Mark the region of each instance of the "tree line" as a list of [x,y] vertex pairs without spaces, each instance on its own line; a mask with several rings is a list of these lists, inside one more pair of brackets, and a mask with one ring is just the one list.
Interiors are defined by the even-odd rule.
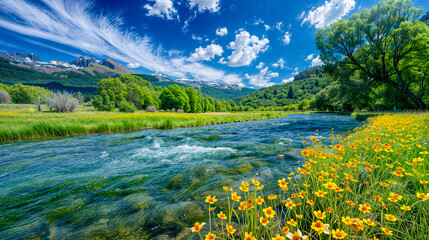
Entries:
[[92,102],[95,108],[102,111],[111,111],[116,108],[125,112],[133,112],[136,110],[144,110],[153,111],[158,109],[171,111],[176,111],[190,113],[216,112],[239,111],[248,111],[253,109],[250,107],[242,107],[232,100],[221,100],[210,97],[206,97],[199,91],[191,87],[186,88],[175,84],[164,87],[157,86],[153,87],[151,83],[135,75],[123,75],[119,77],[103,79],[98,83],[98,88],[97,93]]

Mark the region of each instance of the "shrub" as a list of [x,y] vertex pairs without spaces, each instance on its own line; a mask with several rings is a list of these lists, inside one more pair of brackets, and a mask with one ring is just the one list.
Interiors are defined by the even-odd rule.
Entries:
[[53,97],[48,97],[46,103],[46,104],[49,108],[51,111],[55,109],[56,111],[61,112],[72,112],[75,108],[79,106],[79,101],[71,95],[67,93],[56,92]]
[[147,112],[157,112],[157,108],[154,106],[148,106],[146,109]]
[[8,92],[4,91],[5,90],[0,89],[0,103],[7,103],[11,102],[11,98]]
[[132,113],[136,111],[136,110],[135,106],[131,103],[125,102],[127,101],[123,101],[119,103],[119,111],[122,112],[127,112]]

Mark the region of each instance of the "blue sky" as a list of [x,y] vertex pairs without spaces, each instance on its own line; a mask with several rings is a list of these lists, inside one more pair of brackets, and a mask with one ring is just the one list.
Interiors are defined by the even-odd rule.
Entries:
[[[81,55],[87,55],[99,60],[110,57],[138,72],[158,75],[178,79],[193,79],[224,82],[237,85],[258,88],[291,81],[298,72],[321,64],[314,41],[314,37],[317,30],[335,21],[377,4],[379,0],[309,0],[305,1],[289,0],[157,0],[100,0],[96,1],[82,0],[43,0],[35,1],[13,0],[1,0],[0,5],[0,51],[35,53],[44,61],[56,60],[68,62]],[[414,0],[414,6],[423,8],[424,13],[429,10],[429,0]]]

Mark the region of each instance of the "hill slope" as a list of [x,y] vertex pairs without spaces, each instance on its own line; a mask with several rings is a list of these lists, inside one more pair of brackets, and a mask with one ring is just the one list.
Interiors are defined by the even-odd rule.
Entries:
[[429,11],[419,20],[425,23],[429,26]]
[[271,106],[275,107],[280,106],[284,106],[297,103],[304,99],[310,100],[312,98],[320,91],[325,88],[328,84],[327,74],[324,73],[321,67],[315,67],[315,68],[307,70],[295,76],[295,80],[291,82],[266,88],[264,88],[250,94],[242,99],[241,103],[246,106],[250,106],[254,108]]

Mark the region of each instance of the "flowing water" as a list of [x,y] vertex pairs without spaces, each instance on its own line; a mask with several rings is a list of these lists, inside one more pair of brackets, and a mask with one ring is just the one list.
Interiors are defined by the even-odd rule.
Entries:
[[[327,141],[333,127],[336,134],[344,134],[361,124],[350,117],[331,114],[291,114],[284,118],[192,128],[168,130],[155,130],[110,134],[91,135],[43,140],[24,141],[0,144],[0,239],[169,239],[173,237],[191,239],[189,229],[195,221],[205,220],[206,211],[205,196],[212,194],[221,198],[223,193],[222,186],[226,185],[236,187],[243,180],[249,180],[257,175],[268,191],[275,187],[277,180],[286,176],[291,170],[299,165],[302,142],[301,137],[315,137]],[[276,154],[285,154],[282,159]]]

